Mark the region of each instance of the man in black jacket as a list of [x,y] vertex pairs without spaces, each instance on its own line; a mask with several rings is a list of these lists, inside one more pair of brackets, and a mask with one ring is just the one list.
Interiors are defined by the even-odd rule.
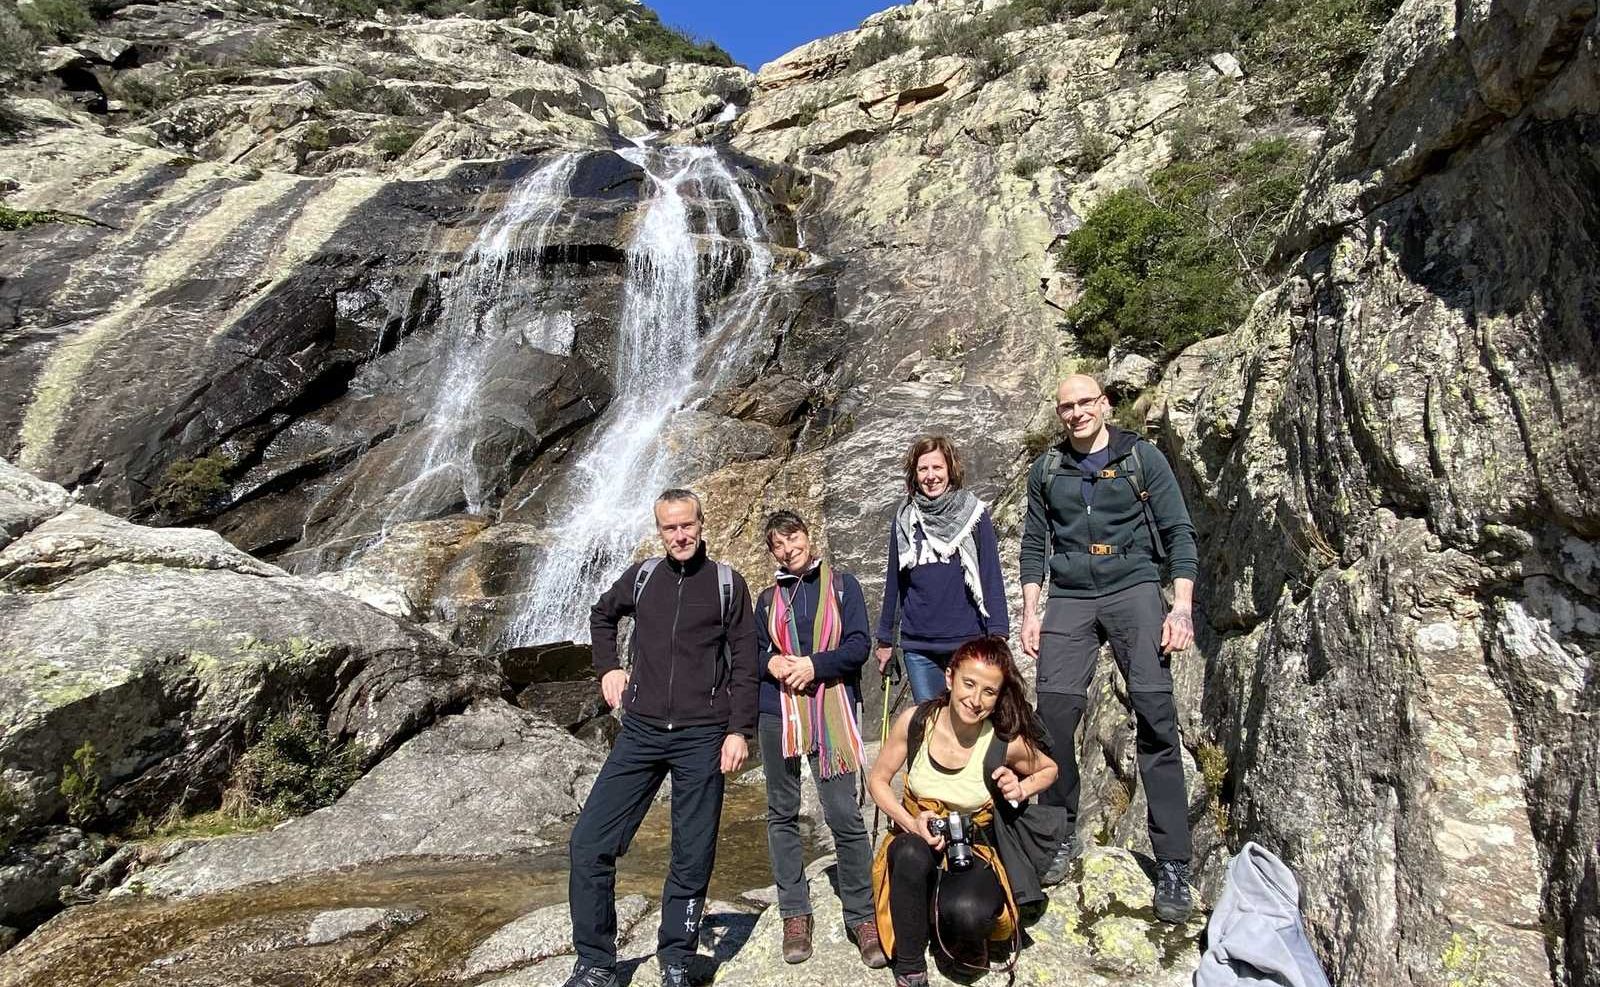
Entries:
[[[624,708],[621,732],[584,805],[570,840],[569,906],[578,961],[565,987],[615,987],[615,864],[631,842],[664,778],[671,773],[671,863],[663,890],[658,949],[664,987],[687,985],[686,963],[693,956],[713,864],[726,775],[742,768],[757,721],[756,636],[747,584],[737,572],[708,558],[702,535],[704,516],[698,498],[688,490],[668,489],[655,502],[655,521],[667,555],[629,567],[595,605],[590,615],[594,665],[606,703]],[[621,617],[633,617],[632,670],[623,670],[617,655],[617,628]]]

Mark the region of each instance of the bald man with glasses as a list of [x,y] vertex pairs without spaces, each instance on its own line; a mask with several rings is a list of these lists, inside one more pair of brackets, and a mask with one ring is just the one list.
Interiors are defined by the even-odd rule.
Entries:
[[[1080,788],[1074,739],[1083,715],[1101,641],[1109,639],[1136,716],[1138,764],[1148,801],[1148,827],[1158,869],[1154,905],[1158,918],[1178,924],[1187,920],[1194,904],[1189,887],[1190,831],[1169,658],[1193,641],[1192,595],[1198,567],[1194,530],[1169,463],[1152,444],[1107,422],[1112,406],[1097,379],[1076,374],[1058,385],[1056,410],[1067,434],[1034,462],[1028,477],[1027,511],[1020,555],[1023,601],[1021,640],[1024,651],[1037,659],[1036,686],[1038,710],[1052,737],[1060,775],[1041,801],[1065,806],[1075,822]],[[1058,851],[1046,881],[1059,881],[1080,849],[1074,828]],[[1173,600],[1169,610],[1160,591],[1163,567],[1172,580]],[[1038,603],[1046,590],[1048,595],[1041,623]]]

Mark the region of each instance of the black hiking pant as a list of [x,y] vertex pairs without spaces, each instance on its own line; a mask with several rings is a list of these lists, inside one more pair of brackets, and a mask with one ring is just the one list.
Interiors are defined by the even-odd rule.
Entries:
[[1039,715],[1048,730],[1059,772],[1055,786],[1040,795],[1043,803],[1065,806],[1075,826],[1080,784],[1075,737],[1084,712],[1103,632],[1127,684],[1136,719],[1137,765],[1147,798],[1147,821],[1153,852],[1158,859],[1188,860],[1192,855],[1181,747],[1169,662],[1159,649],[1165,608],[1156,583],[1144,583],[1095,599],[1049,598],[1042,627],[1036,685]]
[[927,970],[926,949],[933,935],[949,957],[974,966],[987,967],[986,943],[1005,907],[1005,894],[994,871],[980,863],[961,873],[941,869],[942,852],[935,851],[920,835],[904,831],[894,837],[888,852],[889,901],[893,930],[893,970],[898,975]]
[[728,731],[722,724],[668,729],[646,723],[635,716],[624,716],[621,732],[591,790],[570,839],[569,905],[573,927],[573,941],[580,962],[605,969],[615,967],[617,920],[615,904],[616,861],[627,850],[664,779],[671,774],[671,858],[662,894],[658,952],[662,965],[684,965],[694,954],[714,859],[725,781],[720,768],[721,748]]

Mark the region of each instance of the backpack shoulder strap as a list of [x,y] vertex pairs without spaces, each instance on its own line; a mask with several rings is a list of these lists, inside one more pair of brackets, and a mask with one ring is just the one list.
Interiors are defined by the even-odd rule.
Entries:
[[845,584],[841,574],[836,570],[830,570],[832,589],[837,603],[842,614],[845,604]]
[[662,560],[662,557],[652,557],[641,562],[637,571],[632,594],[633,603],[637,606],[645,586]]
[[1046,451],[1044,464],[1046,477],[1058,470],[1062,460],[1062,453],[1059,445],[1053,445]]
[[1141,447],[1148,442],[1142,438],[1136,440],[1131,450],[1133,469],[1127,476],[1139,503],[1141,514],[1151,539],[1154,558],[1158,565],[1164,562],[1166,557],[1166,550],[1143,477]]
[[716,564],[719,593],[721,623],[725,629],[732,609],[733,587],[731,566],[719,560]]
[[924,703],[915,708],[908,725],[906,769],[908,773],[915,760],[924,740],[926,727],[926,721],[930,711],[928,704]]
[[1008,747],[1007,741],[1002,740],[998,732],[992,732],[991,737],[991,742],[984,756],[984,778],[992,784],[994,771],[1004,764]]

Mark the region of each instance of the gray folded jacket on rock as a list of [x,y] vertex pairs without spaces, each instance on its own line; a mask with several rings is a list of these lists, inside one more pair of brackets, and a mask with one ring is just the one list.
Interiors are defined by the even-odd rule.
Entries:
[[1299,907],[1299,887],[1292,871],[1272,853],[1254,842],[1246,843],[1228,865],[1227,884],[1208,922],[1208,947],[1193,978],[1193,987],[1233,987],[1237,985],[1280,985],[1284,987],[1329,987],[1329,981],[1306,936]]

